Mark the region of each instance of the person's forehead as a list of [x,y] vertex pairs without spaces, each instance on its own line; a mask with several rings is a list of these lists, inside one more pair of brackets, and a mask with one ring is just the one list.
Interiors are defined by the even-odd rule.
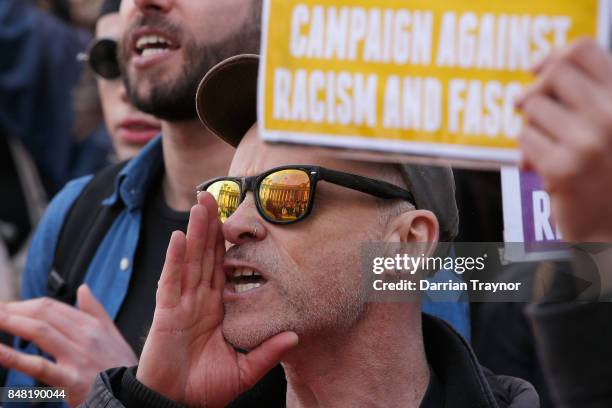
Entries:
[[271,168],[293,164],[322,166],[341,171],[364,175],[377,178],[380,169],[380,165],[355,161],[341,160],[328,155],[322,155],[310,148],[297,145],[265,143],[259,136],[256,124],[247,133],[238,147],[229,170],[229,175],[237,177],[257,175]]

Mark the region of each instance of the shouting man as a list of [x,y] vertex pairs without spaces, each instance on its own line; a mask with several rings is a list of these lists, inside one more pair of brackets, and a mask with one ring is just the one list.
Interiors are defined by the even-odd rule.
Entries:
[[87,401],[87,406],[166,407],[181,406],[222,407],[254,384],[281,360],[287,377],[286,406],[291,407],[538,407],[538,397],[532,387],[521,380],[497,377],[482,369],[465,340],[441,320],[422,314],[419,302],[368,303],[361,266],[361,243],[421,243],[431,255],[440,241],[450,241],[456,232],[458,219],[451,171],[445,168],[385,165],[322,158],[301,147],[271,146],[260,141],[255,123],[257,56],[239,56],[222,63],[209,72],[200,85],[198,111],[203,122],[221,138],[238,147],[228,177],[215,178],[200,185],[197,205],[192,208],[186,235],[178,231],[172,235],[157,292],[157,303],[153,323],[138,367],[101,373]]

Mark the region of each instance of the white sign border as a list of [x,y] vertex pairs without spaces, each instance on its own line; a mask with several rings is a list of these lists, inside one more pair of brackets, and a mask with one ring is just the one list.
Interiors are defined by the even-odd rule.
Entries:
[[[518,162],[520,155],[517,149],[473,147],[466,145],[457,145],[394,140],[390,139],[375,139],[358,136],[344,136],[298,132],[271,131],[266,129],[264,114],[267,64],[268,28],[271,0],[264,0],[262,16],[262,31],[260,64],[258,76],[258,93],[257,100],[258,122],[258,130],[262,139],[268,142],[280,142],[305,145],[313,145],[327,147],[348,148],[379,152],[414,155],[438,156],[442,158],[479,161],[491,161],[506,165],[513,165]],[[612,15],[611,0],[598,0],[597,40],[603,46],[609,49]]]

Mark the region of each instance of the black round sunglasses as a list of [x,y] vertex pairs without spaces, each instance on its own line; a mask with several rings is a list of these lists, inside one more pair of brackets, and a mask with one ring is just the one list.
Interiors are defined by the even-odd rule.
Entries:
[[117,41],[109,38],[101,38],[93,41],[88,47],[86,52],[78,54],[77,59],[80,61],[88,63],[90,67],[97,77],[108,80],[115,80],[121,77],[117,53]]

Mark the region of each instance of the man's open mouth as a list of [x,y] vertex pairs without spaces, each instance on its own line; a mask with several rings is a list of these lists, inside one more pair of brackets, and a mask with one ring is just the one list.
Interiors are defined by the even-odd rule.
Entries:
[[172,40],[162,34],[144,34],[139,36],[135,39],[134,48],[135,53],[140,56],[145,57],[156,55],[171,51],[178,49],[178,45]]
[[259,272],[247,267],[238,267],[229,272],[228,277],[228,282],[235,293],[242,293],[254,290],[266,284],[267,280],[263,278]]

